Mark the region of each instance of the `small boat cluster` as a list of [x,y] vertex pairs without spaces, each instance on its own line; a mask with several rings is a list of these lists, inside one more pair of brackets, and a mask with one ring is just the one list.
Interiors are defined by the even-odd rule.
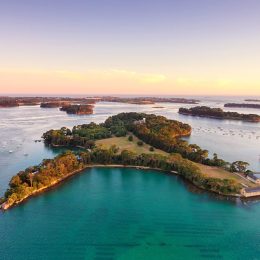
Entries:
[[200,127],[197,127],[193,128],[193,134],[199,135],[200,134],[215,134],[225,136],[231,136],[250,139],[260,140],[260,132],[253,131],[249,131],[233,129],[226,129],[222,127],[208,128]]

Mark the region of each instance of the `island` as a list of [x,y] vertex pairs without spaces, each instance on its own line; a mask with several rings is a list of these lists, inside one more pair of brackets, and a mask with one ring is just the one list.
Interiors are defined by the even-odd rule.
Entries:
[[143,105],[159,103],[172,103],[191,104],[198,104],[200,101],[196,99],[178,98],[174,98],[168,97],[170,98],[152,97],[129,97],[127,98],[106,96],[100,98],[100,101],[111,102],[116,102],[134,104],[138,104]]
[[72,149],[57,156],[53,159],[45,159],[39,165],[33,166],[19,172],[10,180],[9,187],[1,201],[1,208],[5,210],[24,201],[28,198],[40,193],[70,177],[71,176],[91,167],[134,167],[138,169],[154,169],[179,175],[199,188],[219,194],[230,196],[242,196],[241,190],[244,185],[248,187],[256,185],[238,174],[233,174],[232,171],[246,172],[247,163],[241,161],[229,163],[219,158],[215,153],[212,159],[208,157],[208,151],[201,148],[197,145],[188,143],[180,138],[191,134],[191,126],[181,122],[152,114],[138,113],[130,112],[132,113],[122,113],[108,118],[105,122],[100,124],[92,123],[74,126],[72,129],[65,127],[55,130],[51,129],[43,134],[43,139],[46,145],[55,147],[60,146]]
[[61,107],[61,106],[69,103],[72,104],[94,104],[99,101],[100,101],[100,98],[87,98],[89,97],[83,98],[59,97],[18,97],[0,96],[0,108],[3,107],[9,107],[26,106],[30,106],[39,105],[43,108],[56,107]]
[[69,114],[84,115],[93,114],[93,110],[94,106],[92,105],[75,104],[71,104],[67,105],[63,105],[60,109],[61,111],[65,111],[68,115]]
[[250,102],[260,102],[260,99],[245,99],[245,101]]
[[196,116],[210,118],[226,120],[239,120],[243,121],[256,123],[260,122],[260,116],[256,114],[243,114],[235,112],[226,112],[224,111],[220,108],[212,108],[205,106],[195,106],[197,107],[187,108],[179,108],[179,113],[183,115]]
[[255,104],[239,103],[227,103],[223,105],[225,106],[223,107],[238,108],[249,108],[260,109],[260,104]]

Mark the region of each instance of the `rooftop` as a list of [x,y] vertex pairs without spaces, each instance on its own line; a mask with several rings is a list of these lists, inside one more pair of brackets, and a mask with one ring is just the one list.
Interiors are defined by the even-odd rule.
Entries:
[[254,188],[245,188],[245,191],[248,193],[256,192],[260,192],[260,187],[256,187]]
[[249,173],[248,176],[249,177],[252,179],[257,180],[259,179],[257,176],[252,173]]

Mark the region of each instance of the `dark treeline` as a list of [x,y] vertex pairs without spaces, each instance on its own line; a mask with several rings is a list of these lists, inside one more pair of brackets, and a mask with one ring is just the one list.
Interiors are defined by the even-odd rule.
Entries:
[[14,107],[19,106],[19,104],[17,100],[11,98],[5,97],[0,97],[0,107]]
[[58,108],[64,105],[69,104],[65,101],[66,102],[58,101],[56,102],[42,102],[40,105],[41,108]]
[[117,148],[114,146],[109,149],[103,149],[97,148],[90,151],[79,152],[75,153],[68,151],[58,156],[53,159],[43,160],[42,163],[36,166],[30,167],[25,170],[20,172],[12,178],[9,184],[9,188],[6,192],[4,198],[2,198],[3,208],[7,208],[22,201],[22,200],[43,189],[51,186],[61,181],[70,175],[92,165],[100,164],[105,165],[112,165],[143,166],[168,171],[176,171],[182,176],[194,184],[198,187],[223,194],[232,194],[239,193],[241,186],[236,181],[228,179],[221,179],[211,178],[204,175],[195,164],[188,160],[184,159],[178,154],[173,154],[169,156],[164,156],[157,154],[144,154],[138,155],[133,152],[124,150],[119,154]]
[[245,99],[245,101],[250,102],[260,102],[260,99]]
[[66,113],[68,114],[75,114],[80,115],[93,114],[93,110],[94,106],[93,105],[83,104],[67,104],[69,105],[64,105],[59,109],[62,111],[68,112]]
[[59,146],[74,147],[76,146],[91,149],[95,146],[95,140],[103,139],[108,138],[112,136],[111,132],[105,127],[101,124],[97,124],[93,123],[74,126],[72,130],[68,128],[64,127],[58,130],[50,130],[43,134],[43,136],[45,143],[55,146]]
[[[244,103],[228,103],[224,105],[224,107],[228,107],[241,108],[251,108],[260,109],[260,104],[254,104],[250,103],[252,104]],[[254,101],[256,102],[260,102],[260,101]]]
[[260,122],[260,116],[256,114],[242,114],[235,112],[226,112],[224,111],[220,108],[212,108],[205,106],[196,106],[198,107],[186,108],[180,108],[179,111],[180,114],[195,116],[205,117],[212,118],[221,119],[234,120],[238,120],[252,122]]
[[192,104],[198,104],[200,101],[196,99],[178,98],[174,98],[168,97],[170,98],[152,97],[137,97],[127,98],[108,96],[103,96],[105,97],[101,97],[101,101],[110,102],[117,102],[135,104],[145,104],[164,103],[173,103]]

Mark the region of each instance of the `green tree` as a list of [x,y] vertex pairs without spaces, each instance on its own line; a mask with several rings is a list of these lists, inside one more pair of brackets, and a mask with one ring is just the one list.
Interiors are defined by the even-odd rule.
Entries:
[[245,173],[247,170],[248,165],[249,167],[249,163],[242,161],[236,161],[232,163],[230,169],[232,172],[236,172],[234,171]]
[[143,146],[144,143],[142,141],[138,141],[137,144],[139,146]]

